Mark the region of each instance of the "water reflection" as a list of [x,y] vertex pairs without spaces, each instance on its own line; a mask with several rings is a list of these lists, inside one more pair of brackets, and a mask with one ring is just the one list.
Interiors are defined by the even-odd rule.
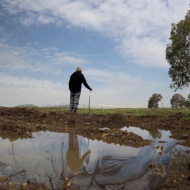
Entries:
[[158,129],[152,129],[150,130],[149,131],[149,132],[152,137],[152,138],[157,139],[161,139],[162,138],[162,134],[160,130]]
[[74,175],[77,175],[79,170],[79,169],[83,163],[85,159],[90,152],[91,151],[86,152],[80,159],[80,154],[79,149],[80,145],[78,143],[78,138],[76,134],[69,134],[69,148],[67,152],[66,158],[68,166],[72,171]]
[[[166,175],[158,175],[155,170],[151,170],[146,166],[153,161],[157,151],[154,145],[148,146],[141,148],[134,148],[112,144],[108,144],[95,140],[90,140],[74,134],[68,134],[48,132],[40,132],[39,134],[34,133],[35,138],[29,139],[18,139],[12,143],[9,139],[0,138],[0,174],[3,174],[10,178],[11,181],[18,183],[22,183],[29,179],[33,180],[35,178],[38,183],[43,182],[52,189],[56,189],[67,176],[71,181],[75,187],[83,189],[95,186],[98,189],[116,189],[149,189],[163,186]],[[158,165],[157,169],[163,170],[163,168],[167,170],[168,165],[171,160],[170,150],[175,146],[176,140],[170,139],[165,145],[165,156],[158,155],[155,160],[155,164]],[[162,138],[166,139],[168,134],[162,132]]]

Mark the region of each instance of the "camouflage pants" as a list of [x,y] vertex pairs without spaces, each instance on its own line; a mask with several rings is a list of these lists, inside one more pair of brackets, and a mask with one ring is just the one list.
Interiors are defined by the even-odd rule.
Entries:
[[81,92],[77,93],[72,93],[71,91],[70,96],[70,107],[69,111],[77,112],[78,108],[79,101]]

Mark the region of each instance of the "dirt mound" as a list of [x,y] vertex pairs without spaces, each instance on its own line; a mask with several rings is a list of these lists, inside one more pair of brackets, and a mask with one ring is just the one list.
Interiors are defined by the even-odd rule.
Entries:
[[113,143],[123,145],[137,147],[141,147],[145,145],[150,145],[152,141],[148,140],[144,140],[143,138],[133,133],[116,129],[101,129],[86,127],[83,131],[83,136],[89,138],[94,139],[101,140],[105,142],[110,143],[115,142]]
[[108,115],[101,116],[101,118],[96,122],[103,125],[108,125],[117,124],[115,123],[120,124],[126,124],[127,122],[126,117],[122,115],[118,114],[106,114]]
[[180,112],[177,113],[169,116],[167,117],[171,119],[180,120],[183,116],[184,115]]

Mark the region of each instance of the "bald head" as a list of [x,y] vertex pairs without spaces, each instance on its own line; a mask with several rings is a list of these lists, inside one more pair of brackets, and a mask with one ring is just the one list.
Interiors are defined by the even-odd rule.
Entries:
[[77,71],[82,71],[81,67],[77,67],[76,70]]

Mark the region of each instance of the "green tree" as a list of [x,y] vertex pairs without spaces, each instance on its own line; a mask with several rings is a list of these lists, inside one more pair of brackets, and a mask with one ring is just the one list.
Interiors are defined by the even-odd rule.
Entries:
[[151,129],[150,128],[149,133],[154,139],[160,139],[162,136],[162,134],[160,130],[156,129]]
[[186,108],[190,108],[190,93],[187,98],[186,100],[185,98],[185,106]]
[[172,100],[171,98],[170,101],[172,108],[179,108],[180,107],[181,108],[185,106],[185,98],[180,94],[175,94],[172,96]]
[[159,101],[163,100],[162,99],[162,95],[160,94],[155,93],[149,98],[148,103],[148,108],[158,108],[158,105]]
[[176,24],[172,24],[171,35],[170,37],[171,43],[167,45],[166,52],[166,59],[170,66],[168,73],[172,80],[172,84],[170,84],[170,88],[174,89],[175,91],[178,89],[183,89],[184,87],[188,87],[190,82],[190,10],[189,10],[186,15],[184,20],[182,20]]

